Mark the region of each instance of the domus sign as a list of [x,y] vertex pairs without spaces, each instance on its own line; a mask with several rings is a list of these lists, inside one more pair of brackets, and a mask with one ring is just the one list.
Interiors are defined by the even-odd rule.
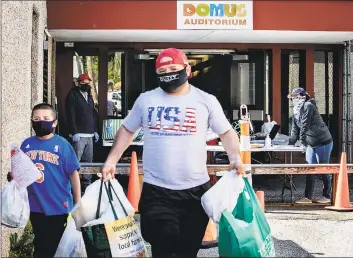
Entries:
[[177,2],[177,29],[218,29],[253,30],[253,4],[252,0],[238,1],[183,1],[181,0]]

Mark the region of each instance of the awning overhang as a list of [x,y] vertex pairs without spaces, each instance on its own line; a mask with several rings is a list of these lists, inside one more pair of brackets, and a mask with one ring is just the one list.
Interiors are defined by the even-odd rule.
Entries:
[[340,44],[345,41],[353,39],[353,32],[331,31],[285,31],[263,30],[77,30],[56,29],[48,31],[56,41],[65,42],[163,42],[186,43],[251,43],[296,44]]

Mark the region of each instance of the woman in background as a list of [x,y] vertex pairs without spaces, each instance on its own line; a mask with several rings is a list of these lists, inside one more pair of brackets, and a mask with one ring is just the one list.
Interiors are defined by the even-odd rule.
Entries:
[[[291,136],[289,144],[294,145],[299,140],[300,144],[304,147],[306,155],[306,161],[310,164],[316,164],[329,163],[333,144],[332,137],[317,108],[315,102],[306,92],[303,88],[297,88],[292,91],[293,92],[287,96],[293,102],[293,112]],[[295,203],[303,204],[312,203],[312,201],[315,179],[314,181],[315,175],[308,174],[306,177],[306,185],[304,197]],[[320,203],[331,203],[331,191],[332,187],[331,184],[332,176],[328,174],[322,175],[324,187],[322,197],[316,201]]]

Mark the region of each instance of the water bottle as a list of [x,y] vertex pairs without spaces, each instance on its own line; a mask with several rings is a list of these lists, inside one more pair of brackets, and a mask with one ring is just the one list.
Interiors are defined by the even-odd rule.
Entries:
[[267,135],[265,141],[265,147],[271,147],[271,137],[270,139],[269,135]]

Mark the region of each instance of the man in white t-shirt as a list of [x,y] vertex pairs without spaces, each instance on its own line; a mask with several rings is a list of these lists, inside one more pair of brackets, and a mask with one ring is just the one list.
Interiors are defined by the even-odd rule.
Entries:
[[139,207],[139,211],[141,215],[141,229],[143,238],[151,244],[153,257],[196,257],[200,247],[209,220],[201,204],[201,197],[210,187],[206,163],[206,135],[209,127],[219,135],[230,161],[230,169],[237,169],[239,173],[244,174],[244,168],[240,158],[239,140],[237,135],[226,118],[219,102],[215,97],[189,84],[188,79],[191,73],[191,68],[188,63],[186,55],[182,51],[172,48],[161,51],[156,60],[156,70],[159,84],[158,88],[141,94],[136,101],[131,111],[125,119],[123,125],[118,131],[112,148],[102,169],[103,178],[106,179],[109,173],[114,175],[116,164],[125,150],[130,144],[136,131],[142,127],[144,131],[144,144],[143,159],[144,181]]

